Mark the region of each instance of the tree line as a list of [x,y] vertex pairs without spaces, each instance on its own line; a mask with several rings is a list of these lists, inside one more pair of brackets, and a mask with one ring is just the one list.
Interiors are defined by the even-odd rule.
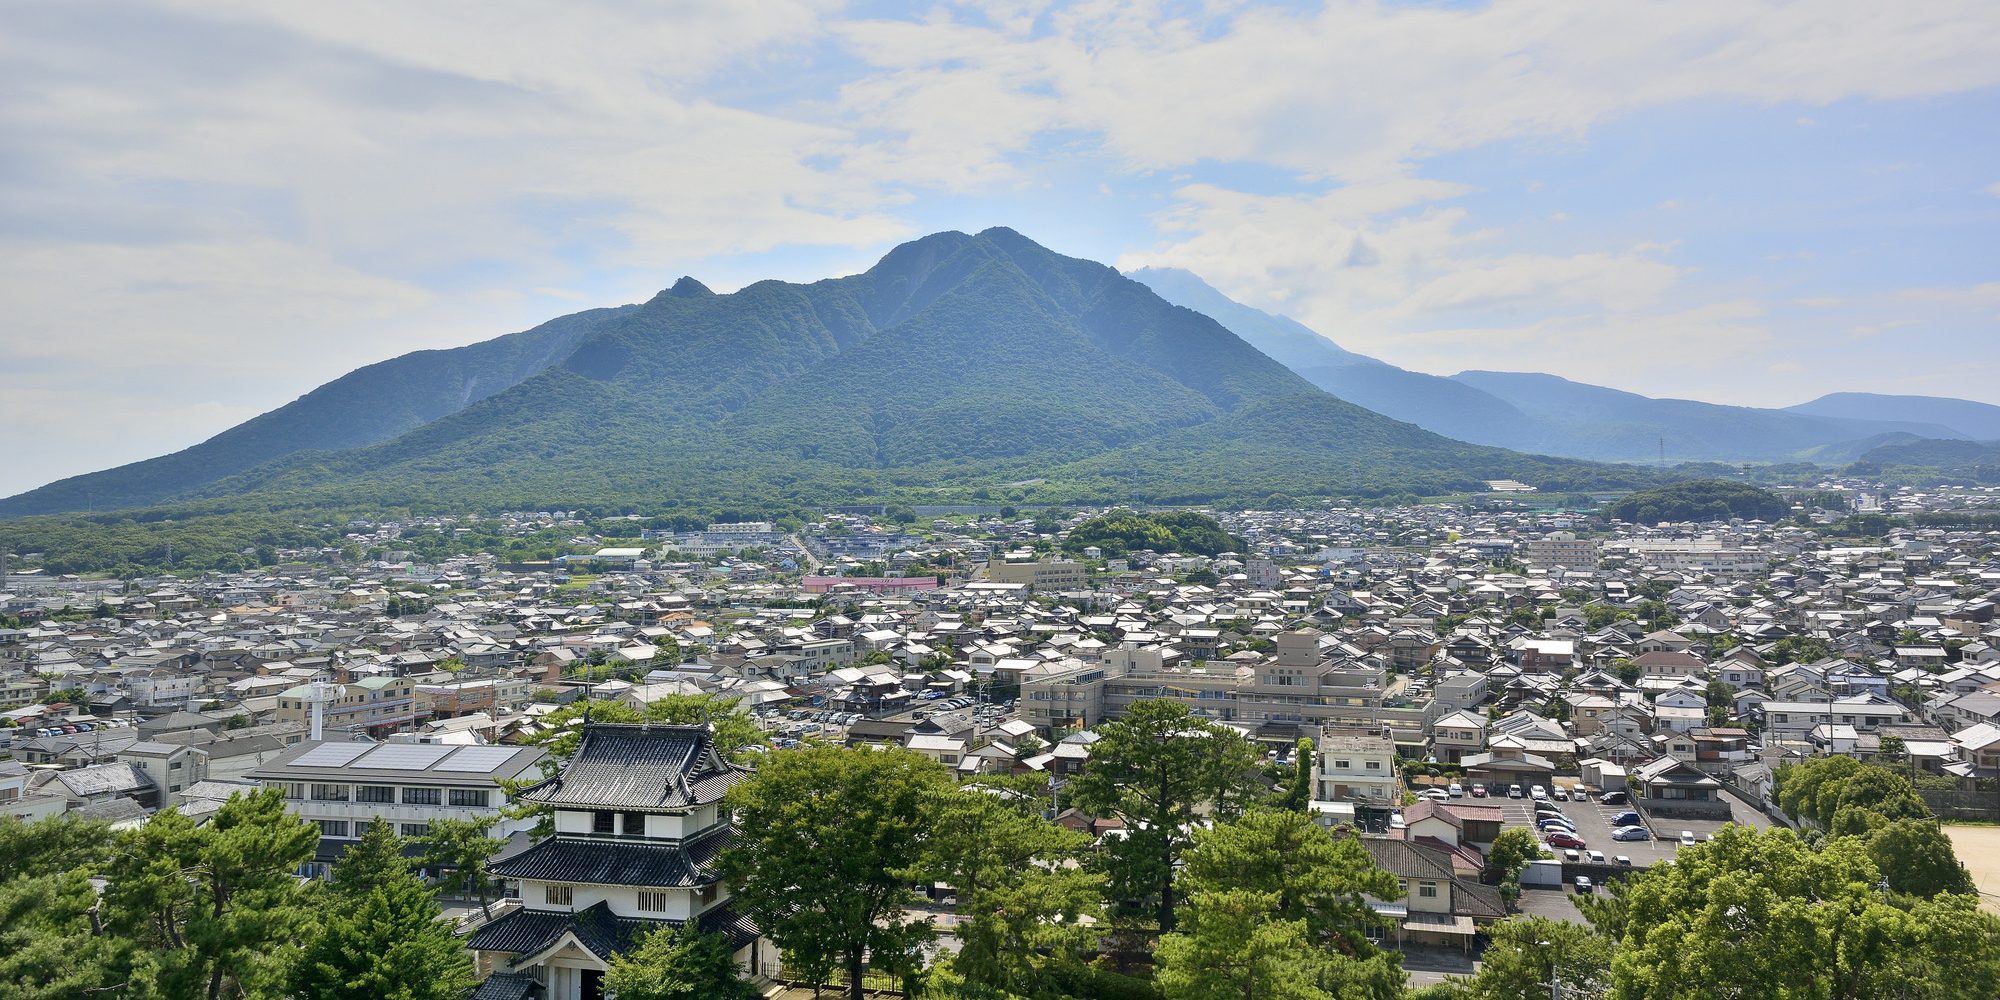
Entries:
[[[2000,921],[1981,911],[1949,843],[1899,773],[1839,757],[1782,770],[1778,799],[1813,828],[1804,835],[1731,826],[1666,863],[1612,882],[1604,896],[1579,898],[1584,924],[1518,915],[1494,924],[1477,974],[1413,990],[1397,953],[1375,945],[1391,927],[1372,904],[1403,893],[1353,831],[1328,829],[1309,815],[1311,767],[1269,768],[1242,734],[1167,701],[1143,702],[1098,730],[1087,770],[1055,790],[1042,775],[960,775],[920,753],[814,744],[773,752],[739,706],[717,699],[683,698],[642,711],[604,702],[589,705],[592,720],[714,723],[719,750],[753,770],[727,797],[739,830],[721,865],[736,906],[781,948],[789,976],[859,994],[868,983],[944,1000],[1525,1000],[1553,995],[1634,1000],[1885,997],[1923,1000],[2000,995]],[[276,791],[235,797],[201,826],[170,808],[131,832],[73,819],[0,823],[0,997],[464,998],[472,967],[412,863],[451,873],[442,885],[483,903],[492,891],[480,864],[497,846],[481,828],[434,824],[416,852],[379,823],[343,854],[329,883],[293,877],[319,844],[317,827],[289,815]],[[660,928],[614,959],[604,982],[624,1000],[747,999],[725,941],[693,930]],[[1507,832],[1485,874],[1514,897],[1520,871],[1541,849],[1521,831]],[[582,704],[551,720],[551,769],[574,751]],[[1098,821],[1085,830],[1054,822],[1059,804]],[[948,911],[957,950],[937,950],[938,916]]]

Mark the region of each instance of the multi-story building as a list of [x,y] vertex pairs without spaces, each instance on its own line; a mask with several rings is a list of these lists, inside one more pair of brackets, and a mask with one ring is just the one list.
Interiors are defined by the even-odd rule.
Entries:
[[1319,738],[1316,759],[1316,799],[1329,802],[1348,802],[1385,807],[1401,804],[1401,786],[1396,764],[1396,747],[1392,738],[1376,735],[1358,735],[1335,731],[1323,731]]
[[[368,676],[343,684],[324,711],[324,729],[327,734],[380,736],[408,728],[421,718],[413,679],[406,677]],[[287,722],[307,722],[310,718],[310,685],[299,685],[279,694],[277,720]]]
[[476,931],[468,941],[483,971],[544,1000],[594,1000],[602,995],[602,979],[611,959],[647,929],[692,924],[728,939],[740,968],[753,978],[774,975],[779,968],[776,950],[749,921],[732,911],[729,892],[716,873],[716,861],[733,837],[732,815],[722,796],[747,773],[721,759],[707,726],[591,725],[562,773],[525,790],[520,799],[552,809],[554,834],[522,852],[490,866],[492,874],[518,883],[520,904]]
[[181,794],[187,787],[208,778],[208,755],[204,750],[187,745],[140,740],[117,752],[116,759],[143,772],[152,783],[157,793],[156,806],[161,809],[181,805]]
[[1121,647],[1105,650],[1097,664],[1078,661],[1038,666],[1024,675],[1019,705],[1023,718],[1049,734],[1121,717],[1136,702],[1164,698],[1184,703],[1197,715],[1246,727],[1258,738],[1288,742],[1328,724],[1396,731],[1398,739],[1417,745],[1428,739],[1429,725],[1439,714],[1437,702],[1428,698],[1412,704],[1390,704],[1386,699],[1387,671],[1368,662],[1322,659],[1316,631],[1300,630],[1276,635],[1276,655],[1250,666],[1219,660],[1194,665],[1176,651],[1165,647]]
[[437,819],[490,819],[492,836],[506,837],[533,826],[532,820],[503,816],[507,795],[501,783],[522,778],[547,755],[543,747],[458,745],[408,742],[305,742],[247,773],[248,779],[283,791],[288,811],[320,826],[321,844],[311,874],[333,861],[378,818],[393,824],[402,836],[420,836]]
[[1600,560],[1601,544],[1594,540],[1577,538],[1574,532],[1556,531],[1542,538],[1526,540],[1520,547],[1524,561],[1531,565],[1544,568],[1558,566],[1573,570],[1595,568]]
[[1084,588],[1087,578],[1083,565],[1077,562],[1057,560],[1029,562],[997,562],[989,563],[987,576],[993,583],[1020,584],[1038,591],[1056,591]]

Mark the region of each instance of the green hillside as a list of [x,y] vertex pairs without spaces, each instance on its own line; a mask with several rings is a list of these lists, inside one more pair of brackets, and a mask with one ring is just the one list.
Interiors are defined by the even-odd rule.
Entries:
[[506,390],[567,357],[590,332],[637,307],[592,310],[555,319],[527,331],[455,349],[416,352],[356,370],[291,402],[182,451],[100,472],[69,478],[0,502],[0,517],[65,511],[138,507],[178,498],[222,478],[301,451],[337,451],[383,442]]
[[[560,329],[576,334],[506,371],[523,376],[385,438],[373,432],[346,440],[299,434],[260,464],[217,467],[216,475],[161,496],[162,485],[124,482],[120,470],[97,474],[105,492],[220,509],[303,507],[490,508],[633,503],[656,506],[694,500],[809,504],[878,497],[1186,500],[1333,495],[1437,494],[1480,489],[1483,479],[1512,478],[1560,488],[1646,485],[1634,470],[1528,456],[1453,441],[1328,396],[1205,315],[1173,305],[1104,265],[1057,255],[1006,229],[977,234],[941,233],[896,248],[866,273],[801,285],[767,280],[721,296],[688,279],[642,305],[569,318]],[[64,498],[39,491],[7,502],[6,514],[50,509]],[[367,385],[370,399],[389,391],[364,370],[333,384]]]
[[1789,515],[1790,505],[1775,493],[1750,484],[1720,480],[1693,480],[1632,494],[1620,500],[1609,509],[1613,517],[1633,523],[1654,524],[1665,522],[1722,520],[1735,518],[1774,521]]

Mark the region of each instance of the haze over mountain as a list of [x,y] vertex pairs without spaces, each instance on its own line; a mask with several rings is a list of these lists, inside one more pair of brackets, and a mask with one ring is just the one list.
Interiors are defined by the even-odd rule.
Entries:
[[1060,256],[1005,228],[971,234],[944,232],[897,247],[866,273],[800,285],[766,280],[722,296],[687,278],[642,305],[579,314],[465,349],[415,354],[356,371],[289,404],[176,455],[66,480],[1,502],[2,516],[254,494],[256,503],[528,506],[691,497],[828,501],[912,491],[969,499],[1028,484],[1074,499],[1184,500],[1288,494],[1441,492],[1479,488],[1484,479],[1513,478],[1558,488],[1643,481],[1634,472],[1462,444],[1330,396],[1207,316],[1173,305],[1102,264]]
[[1904,421],[1943,425],[1963,437],[1978,440],[2000,439],[2000,406],[1981,402],[1945,397],[1879,394],[1860,392],[1840,392],[1826,395],[1811,401],[1786,408],[1790,412],[1819,416],[1888,421]]
[[1616,462],[1701,461],[1746,462],[1814,461],[1844,463],[1881,444],[1925,438],[1979,437],[1987,419],[2000,419],[2000,408],[1960,400],[1839,394],[1786,410],[1721,405],[1690,400],[1658,399],[1538,373],[1470,371],[1447,377],[1409,371],[1344,349],[1298,322],[1234,302],[1189,272],[1171,268],[1145,268],[1132,274],[1168,300],[1207,313],[1320,388],[1376,411],[1464,441],[1546,454]]

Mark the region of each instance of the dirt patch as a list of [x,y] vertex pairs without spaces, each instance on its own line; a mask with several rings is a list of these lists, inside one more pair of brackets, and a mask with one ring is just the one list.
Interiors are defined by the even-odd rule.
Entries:
[[1982,908],[2000,914],[2000,826],[1970,826],[1946,824],[1942,827],[1952,841],[1955,853],[1968,870],[1980,892]]

